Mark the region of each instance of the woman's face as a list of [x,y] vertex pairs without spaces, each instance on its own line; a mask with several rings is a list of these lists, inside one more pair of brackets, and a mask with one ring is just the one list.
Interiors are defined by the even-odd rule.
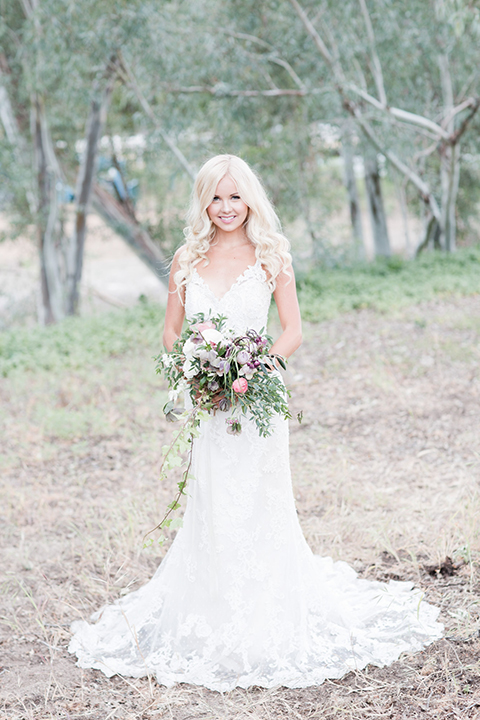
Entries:
[[237,190],[236,184],[230,176],[226,175],[218,184],[214,196],[211,203],[207,208],[207,212],[211,222],[219,228],[226,232],[232,232],[242,227],[247,217],[249,208],[241,198]]

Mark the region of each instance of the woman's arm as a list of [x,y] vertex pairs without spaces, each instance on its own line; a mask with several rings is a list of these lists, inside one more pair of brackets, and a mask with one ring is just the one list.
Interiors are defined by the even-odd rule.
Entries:
[[301,318],[297,295],[293,268],[290,266],[287,270],[278,276],[274,295],[275,302],[277,306],[279,317],[283,332],[273,345],[271,349],[271,354],[278,354],[287,358],[295,352],[302,342]]
[[163,341],[164,346],[169,353],[172,349],[175,341],[181,334],[185,312],[184,305],[185,289],[183,285],[180,295],[177,291],[177,286],[174,280],[174,276],[179,268],[178,256],[181,250],[181,247],[175,254],[172,264],[169,277],[168,296],[167,305],[164,324]]

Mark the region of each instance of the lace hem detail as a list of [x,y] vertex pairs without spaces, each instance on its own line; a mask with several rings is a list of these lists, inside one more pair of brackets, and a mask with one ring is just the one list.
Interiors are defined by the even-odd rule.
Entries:
[[[300,605],[308,605],[304,596],[292,615],[289,602],[284,605],[281,613],[268,602],[263,609],[256,607],[260,616],[255,623],[254,613],[240,611],[219,623],[218,618],[225,618],[223,603],[212,603],[208,615],[191,612],[185,615],[180,611],[169,630],[161,630],[162,617],[170,616],[168,590],[161,590],[160,577],[149,582],[151,586],[143,598],[130,596],[96,614],[97,625],[79,621],[71,626],[75,633],[68,650],[77,654],[79,667],[100,669],[108,677],[116,674],[134,677],[153,675],[160,684],[168,686],[181,682],[204,686],[212,690],[223,692],[239,687],[259,686],[268,688],[278,686],[298,688],[321,684],[327,678],[339,678],[354,669],[361,669],[370,664],[382,667],[398,659],[402,652],[416,652],[442,636],[442,626],[435,621],[439,611],[422,600],[421,593],[409,584],[391,581],[388,585],[358,579],[346,563],[333,563],[330,559],[313,557],[317,589],[324,587],[303,617]],[[133,607],[154,592],[156,596],[156,610],[142,608],[143,620],[137,627],[134,616],[138,614],[139,607]],[[328,593],[328,607],[334,598],[344,606],[332,614],[320,600]],[[190,591],[197,594],[197,586]]]

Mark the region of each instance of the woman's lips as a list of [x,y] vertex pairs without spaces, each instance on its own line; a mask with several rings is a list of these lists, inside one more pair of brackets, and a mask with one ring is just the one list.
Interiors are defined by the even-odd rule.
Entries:
[[221,221],[224,223],[228,224],[232,222],[236,219],[236,216],[234,215],[230,216],[220,216]]

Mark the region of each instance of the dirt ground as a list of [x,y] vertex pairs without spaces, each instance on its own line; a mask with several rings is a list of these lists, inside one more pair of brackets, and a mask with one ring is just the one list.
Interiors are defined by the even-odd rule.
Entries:
[[194,686],[160,687],[151,679],[105,678],[100,672],[80,670],[66,650],[70,623],[148,580],[167,548],[141,549],[141,538],[155,523],[171,495],[175,480],[168,486],[157,484],[160,449],[170,431],[160,415],[165,394],[154,374],[150,353],[134,353],[77,373],[16,375],[0,380],[1,503],[0,716],[9,720],[86,719],[176,720],[359,719],[480,719],[480,506],[479,502],[480,458],[480,296],[425,304],[388,317],[365,310],[306,328],[304,344],[288,366],[292,416],[303,410],[303,423],[291,420],[291,460],[299,520],[314,552],[349,561],[363,578],[413,580],[440,609],[446,637],[416,655],[405,654],[388,668],[369,667],[318,687],[299,690],[253,688],[221,694]]

